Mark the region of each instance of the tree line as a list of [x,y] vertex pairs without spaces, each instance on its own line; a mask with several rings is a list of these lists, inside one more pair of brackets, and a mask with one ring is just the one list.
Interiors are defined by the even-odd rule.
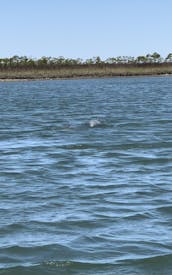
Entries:
[[64,56],[56,57],[48,57],[44,56],[40,58],[32,58],[25,56],[21,56],[15,55],[11,57],[7,58],[0,58],[0,69],[11,68],[26,68],[24,69],[31,68],[56,68],[65,66],[80,66],[87,65],[85,66],[94,65],[106,65],[113,64],[111,65],[130,64],[155,64],[168,63],[172,63],[172,53],[169,53],[164,59],[159,53],[155,52],[152,54],[148,54],[144,56],[133,57],[131,56],[124,56],[112,57],[108,58],[105,60],[103,60],[98,56],[84,60],[80,58],[75,59],[67,58],[62,57]]

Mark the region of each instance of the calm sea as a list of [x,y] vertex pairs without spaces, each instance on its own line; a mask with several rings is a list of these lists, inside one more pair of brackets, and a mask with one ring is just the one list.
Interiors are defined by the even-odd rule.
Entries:
[[104,274],[109,275],[172,275],[172,77],[152,77],[76,80],[71,80],[0,83],[0,274],[23,275],[69,274],[86,275]]

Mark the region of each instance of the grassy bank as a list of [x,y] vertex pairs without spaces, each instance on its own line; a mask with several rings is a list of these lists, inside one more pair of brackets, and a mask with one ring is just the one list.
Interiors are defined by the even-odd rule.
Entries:
[[38,68],[40,67],[34,68],[36,67],[30,68],[6,68],[0,69],[0,80],[19,80],[26,79],[30,80],[39,79],[56,79],[79,78],[87,78],[104,77],[127,76],[162,75],[168,74],[172,74],[172,63],[161,63],[159,64],[105,64],[79,65],[74,65],[50,67],[44,67]]

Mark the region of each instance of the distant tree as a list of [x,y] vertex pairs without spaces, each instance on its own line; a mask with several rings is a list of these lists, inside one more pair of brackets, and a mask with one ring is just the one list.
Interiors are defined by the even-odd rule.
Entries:
[[135,63],[136,60],[135,59],[133,56],[130,56],[128,58],[127,57],[128,63],[133,64],[131,63]]
[[20,62],[20,57],[17,55],[13,55],[15,56],[11,57],[12,63],[15,64],[19,64]]
[[10,68],[43,68],[57,68],[61,66],[75,66],[84,64],[89,65],[96,65],[98,66],[102,64],[122,64],[153,63],[160,63],[164,61],[167,62],[172,62],[172,53],[169,53],[165,59],[162,58],[159,53],[155,52],[152,54],[148,54],[145,56],[142,55],[135,58],[131,56],[124,56],[110,57],[105,60],[101,60],[100,56],[96,56],[85,60],[79,58],[75,59],[69,58],[64,58],[63,56],[55,57],[50,57],[42,56],[42,57],[38,59],[32,58],[25,56],[21,56],[15,55],[11,57],[7,58],[0,58],[0,67],[1,69]]
[[102,62],[101,58],[98,56],[97,56],[95,60],[96,65],[97,64],[101,64]]
[[83,64],[83,59],[79,58],[76,59],[76,64],[80,64],[79,65]]
[[27,65],[27,66],[32,68],[35,67],[37,66],[35,65],[37,65],[35,60],[31,58],[28,58]]
[[159,53],[155,52],[151,55],[151,56],[153,60],[153,62],[160,62],[161,57]]
[[92,65],[90,64],[94,64],[94,60],[91,58],[85,60],[85,64]]
[[98,56],[96,56],[92,58],[93,65],[94,64],[101,64],[102,62],[101,58]]
[[117,61],[115,57],[111,57],[107,59],[106,58],[105,63],[109,64],[113,64],[117,63]]
[[47,57],[44,56],[39,59],[37,61],[38,66],[44,66],[48,64],[48,60]]
[[127,64],[129,59],[129,57],[127,56],[122,56],[122,63]]
[[146,63],[147,61],[147,57],[143,56],[139,56],[136,58],[136,62],[139,63]]
[[119,64],[123,63],[123,57],[121,56],[117,56],[116,59],[117,63]]
[[147,54],[146,57],[146,63],[152,63],[153,61],[152,55],[151,54]]
[[56,59],[58,60],[56,60],[58,65],[64,65],[65,63],[65,58],[62,56],[61,56]]
[[172,62],[172,53],[169,53],[165,59],[165,62]]

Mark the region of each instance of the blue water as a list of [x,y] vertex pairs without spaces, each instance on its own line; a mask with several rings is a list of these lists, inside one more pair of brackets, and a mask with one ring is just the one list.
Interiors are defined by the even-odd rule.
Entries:
[[147,275],[172,275],[172,77],[140,77],[138,78],[128,78],[17,82],[0,83],[0,274],[25,275],[64,274]]

